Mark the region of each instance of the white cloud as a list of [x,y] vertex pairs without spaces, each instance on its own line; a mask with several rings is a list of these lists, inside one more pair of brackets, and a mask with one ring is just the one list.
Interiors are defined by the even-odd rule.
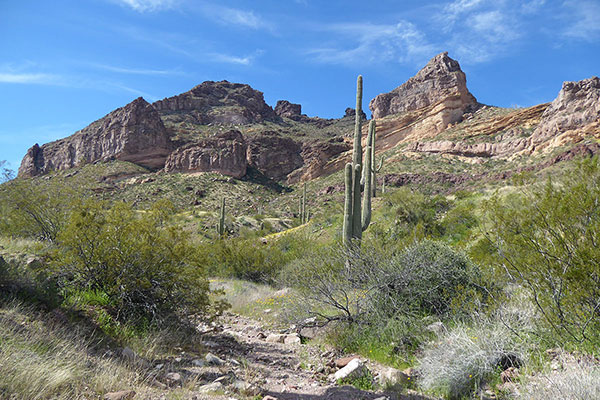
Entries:
[[565,1],[564,6],[567,11],[568,18],[567,27],[563,30],[563,35],[567,37],[589,41],[597,40],[600,35],[600,3],[592,1]]
[[307,51],[309,55],[313,56],[316,61],[333,64],[374,63],[395,61],[404,63],[411,62],[419,63],[430,58],[435,49],[426,39],[424,35],[411,22],[401,21],[396,24],[346,23],[327,25],[317,29],[325,31],[333,35],[331,38],[335,43]]
[[0,72],[0,83],[23,84],[34,84],[51,85],[55,85],[60,84],[61,78],[55,75],[42,73],[24,73],[4,72]]
[[262,17],[251,10],[245,10],[227,7],[214,4],[205,3],[200,7],[201,12],[207,17],[223,25],[233,25],[256,30],[263,29],[272,30],[273,28],[272,24],[263,19]]
[[181,75],[183,72],[172,70],[158,70],[150,69],[134,68],[130,68],[114,66],[103,64],[98,64],[92,63],[91,66],[104,70],[112,72],[127,74],[136,75],[163,75],[167,76],[172,75]]
[[163,10],[173,8],[177,4],[177,0],[110,0],[122,5],[127,6],[138,12],[151,12]]

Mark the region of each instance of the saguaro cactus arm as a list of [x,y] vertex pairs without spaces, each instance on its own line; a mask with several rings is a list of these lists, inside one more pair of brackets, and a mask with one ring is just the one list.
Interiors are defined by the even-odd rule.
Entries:
[[348,163],[345,167],[345,198],[344,209],[343,232],[343,241],[346,246],[350,246],[353,234],[353,213],[352,215],[353,197],[352,193],[353,185],[352,187],[353,173],[352,164]]

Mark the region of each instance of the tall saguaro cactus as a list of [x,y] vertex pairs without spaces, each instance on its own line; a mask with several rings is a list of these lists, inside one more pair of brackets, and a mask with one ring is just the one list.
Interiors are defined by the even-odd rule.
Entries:
[[225,197],[223,197],[222,200],[220,209],[219,222],[218,220],[217,230],[220,238],[224,238],[225,228],[225,214],[226,216],[225,209]]
[[304,182],[303,187],[302,195],[300,199],[299,215],[300,219],[302,225],[303,224],[307,223],[309,219],[309,215],[308,211],[306,207],[306,202],[307,184],[305,183]]
[[370,179],[365,179],[365,187],[361,205],[361,174],[363,170],[362,153],[362,91],[363,85],[362,76],[359,76],[357,80],[356,111],[353,154],[352,163],[348,163],[345,168],[345,193],[344,214],[343,239],[346,246],[350,246],[353,239],[359,241],[362,239],[362,233],[370,225],[371,215],[372,178],[374,146],[375,126],[374,121],[371,121],[367,143],[364,168],[365,174]]

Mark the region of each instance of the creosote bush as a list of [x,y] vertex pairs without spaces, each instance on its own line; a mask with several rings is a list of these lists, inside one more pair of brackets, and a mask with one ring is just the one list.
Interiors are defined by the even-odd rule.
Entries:
[[107,294],[109,304],[118,319],[139,319],[158,320],[169,313],[177,312],[182,315],[205,311],[208,305],[208,285],[197,249],[190,241],[186,232],[166,224],[169,204],[158,203],[150,210],[137,212],[125,203],[117,203],[109,207],[102,202],[87,200],[75,206],[65,227],[56,238],[61,245],[54,251],[50,265],[65,291],[98,291]]

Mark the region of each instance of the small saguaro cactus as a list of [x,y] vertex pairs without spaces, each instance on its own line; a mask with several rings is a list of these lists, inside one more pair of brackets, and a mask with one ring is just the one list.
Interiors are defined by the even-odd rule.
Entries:
[[306,203],[307,184],[305,183],[304,182],[303,187],[302,194],[299,201],[299,213],[300,223],[303,224],[307,223],[309,220],[309,211],[307,210]]
[[365,163],[364,168],[369,179],[365,179],[365,188],[361,204],[361,174],[363,169],[362,160],[362,146],[361,142],[362,136],[362,76],[359,76],[357,80],[356,112],[353,153],[352,163],[348,163],[345,168],[345,193],[344,214],[343,239],[346,246],[350,246],[352,239],[360,241],[362,237],[362,233],[369,226],[371,218],[372,178],[372,164],[374,148],[375,124],[372,120],[370,124],[365,157]]
[[217,227],[217,231],[219,235],[220,238],[224,237],[225,231],[225,214],[226,216],[225,207],[225,197],[223,197],[221,203],[219,219]]

